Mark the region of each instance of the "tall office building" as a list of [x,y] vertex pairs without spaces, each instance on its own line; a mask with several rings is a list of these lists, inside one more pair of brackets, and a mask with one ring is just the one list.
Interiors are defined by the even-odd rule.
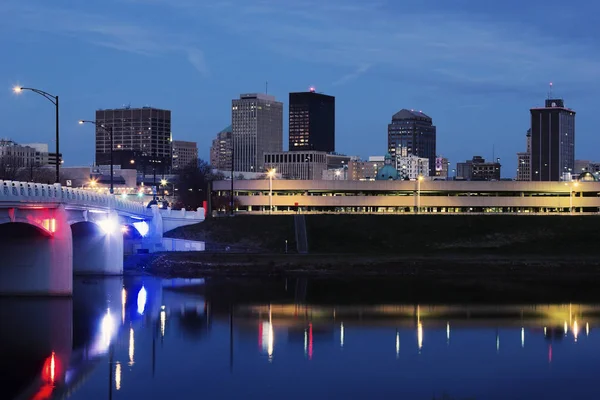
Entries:
[[545,107],[531,108],[531,181],[558,181],[574,172],[575,150],[575,111],[564,107],[564,99],[554,99],[550,98],[545,101]]
[[289,151],[306,151],[310,150],[314,151],[335,152],[335,97],[315,92],[314,87],[308,92],[289,93]]
[[[170,171],[172,163],[171,122],[171,111],[149,107],[137,108],[126,107],[121,109],[96,110],[96,123],[112,128],[114,137],[113,164],[118,165],[122,168],[136,168],[138,172],[164,174]],[[110,136],[106,129],[97,126],[96,131],[96,165],[110,165]]]
[[255,94],[242,94],[239,99],[232,100],[232,154],[234,162],[234,170],[242,172],[264,172],[264,153],[282,152],[283,128],[283,103],[276,101],[274,96],[253,93]]
[[231,166],[232,126],[230,125],[218,133],[215,139],[213,139],[210,151],[210,165],[214,168],[223,171],[231,171]]
[[517,153],[518,164],[517,167],[517,174],[516,181],[531,181],[531,129],[528,129],[526,136],[526,151]]
[[198,159],[198,151],[196,142],[187,141],[173,140],[172,143],[172,170],[179,170],[184,168],[192,164],[197,163]]
[[435,176],[436,142],[436,127],[434,126],[430,117],[420,111],[403,109],[393,115],[391,124],[388,125],[388,151],[394,160],[397,156],[404,157],[412,155],[420,157],[429,159],[429,167],[428,176]]

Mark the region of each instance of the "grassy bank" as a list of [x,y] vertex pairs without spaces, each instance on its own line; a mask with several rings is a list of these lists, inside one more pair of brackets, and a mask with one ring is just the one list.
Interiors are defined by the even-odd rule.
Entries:
[[[448,215],[306,215],[306,221],[310,252],[318,254],[407,255],[438,255],[457,254],[468,255],[481,254],[500,255],[511,254],[548,256],[597,255],[600,242],[600,217],[584,216]],[[210,219],[200,224],[181,228],[170,232],[168,236],[206,241],[209,249],[213,246],[220,248],[228,246],[235,250],[268,253],[283,253],[286,239],[291,252],[295,249],[294,216],[237,216],[233,218]]]

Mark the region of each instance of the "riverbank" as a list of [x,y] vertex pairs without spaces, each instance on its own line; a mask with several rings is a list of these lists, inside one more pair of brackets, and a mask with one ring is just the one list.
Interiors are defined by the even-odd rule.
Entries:
[[[598,251],[600,217],[592,216],[483,215],[305,215],[309,252],[318,254],[397,255],[438,255],[455,254],[469,257],[474,254],[542,256],[600,255]],[[287,244],[288,252],[296,252],[294,217],[290,215],[278,216],[241,216],[209,219],[199,224],[180,228],[168,233],[170,237],[204,241],[208,251],[218,251],[283,254]]]

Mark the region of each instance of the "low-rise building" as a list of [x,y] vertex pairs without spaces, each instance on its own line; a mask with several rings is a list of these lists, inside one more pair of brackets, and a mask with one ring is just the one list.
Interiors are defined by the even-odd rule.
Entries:
[[173,140],[171,145],[173,146],[172,153],[173,160],[172,161],[172,166],[173,170],[179,170],[184,168],[190,165],[190,164],[197,163],[198,158],[198,154],[197,143],[189,141]]
[[266,153],[264,156],[264,164],[266,169],[274,169],[281,174],[284,178],[296,180],[322,180],[323,171],[327,170],[327,153],[316,151],[293,151],[291,152],[284,152]]
[[[415,181],[387,180],[375,181],[313,180],[307,181],[273,179],[272,184],[274,213],[313,212],[365,213],[415,213],[419,204],[421,212],[444,214],[449,213],[556,213],[567,214],[571,212],[600,213],[600,182],[580,180],[577,184],[561,182],[474,181]],[[267,212],[269,205],[269,180],[246,180],[235,182],[234,194],[240,205],[238,211],[243,212]],[[231,182],[227,181],[215,181],[211,188],[217,195],[228,196],[231,189]]]
[[500,180],[501,174],[501,166],[498,158],[495,162],[487,162],[482,156],[475,156],[469,161],[457,163],[456,174],[456,179],[481,181],[490,180]]
[[349,161],[347,174],[348,176],[348,180],[361,181],[370,180],[374,180],[377,175],[378,170],[384,166],[384,156],[370,156],[367,161],[358,159]]
[[426,158],[419,157],[412,155],[404,156],[400,156],[396,155],[396,168],[399,175],[399,179],[404,180],[413,180],[418,179],[419,176],[424,177],[429,175],[429,160]]

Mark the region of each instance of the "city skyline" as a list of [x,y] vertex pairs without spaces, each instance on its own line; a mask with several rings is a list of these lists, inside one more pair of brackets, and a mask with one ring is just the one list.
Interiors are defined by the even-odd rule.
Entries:
[[[516,176],[516,153],[523,149],[522,132],[530,126],[529,108],[542,106],[550,81],[555,82],[555,94],[578,111],[576,153],[578,159],[595,160],[600,140],[596,135],[595,96],[600,61],[595,48],[586,38],[594,36],[583,20],[594,14],[597,6],[584,4],[564,14],[553,0],[541,12],[535,5],[519,4],[519,15],[507,15],[499,5],[447,5],[439,1],[427,1],[431,15],[411,9],[406,26],[388,24],[401,13],[391,1],[368,4],[335,1],[326,5],[308,1],[300,5],[279,5],[269,1],[253,7],[239,2],[211,6],[184,1],[170,3],[160,0],[145,2],[144,11],[132,18],[142,3],[138,0],[108,0],[108,7],[91,4],[72,6],[61,0],[49,7],[39,0],[24,2],[7,0],[0,7],[9,18],[0,29],[0,48],[12,58],[0,68],[6,90],[0,92],[0,106],[7,135],[19,142],[48,142],[52,147],[53,131],[52,109],[35,96],[15,96],[9,89],[14,85],[35,86],[61,96],[61,149],[67,165],[88,165],[93,162],[94,138],[77,127],[78,119],[90,119],[96,109],[146,105],[173,110],[173,139],[198,142],[200,157],[207,160],[211,141],[217,132],[230,123],[229,103],[240,93],[264,91],[268,80],[268,93],[285,100],[289,92],[304,91],[313,84],[318,90],[336,97],[336,151],[350,155],[383,155],[386,147],[386,128],[390,115],[402,108],[418,109],[431,116],[438,127],[437,152],[446,155],[452,164],[478,154],[490,159],[493,146],[497,157],[501,157],[505,176]],[[256,33],[277,31],[279,39],[271,44],[241,45],[239,39],[254,29]],[[547,33],[542,17],[569,22],[578,17],[578,26]],[[165,13],[181,20],[177,25],[161,21],[153,32],[144,27]],[[413,67],[402,64],[402,52],[418,49]],[[418,22],[426,17],[444,22],[425,32]],[[234,67],[241,59],[254,61],[242,73]],[[535,23],[524,17],[532,10],[545,14]],[[288,105],[284,100],[284,132],[288,131]],[[500,112],[504,119],[501,124],[489,124]],[[364,26],[357,30],[350,29],[360,18]],[[48,67],[40,68],[40,60],[48,60]],[[286,49],[294,42],[294,54]],[[329,18],[341,24],[325,23]],[[250,17],[252,27],[242,17]],[[294,29],[306,25],[307,30]]]

